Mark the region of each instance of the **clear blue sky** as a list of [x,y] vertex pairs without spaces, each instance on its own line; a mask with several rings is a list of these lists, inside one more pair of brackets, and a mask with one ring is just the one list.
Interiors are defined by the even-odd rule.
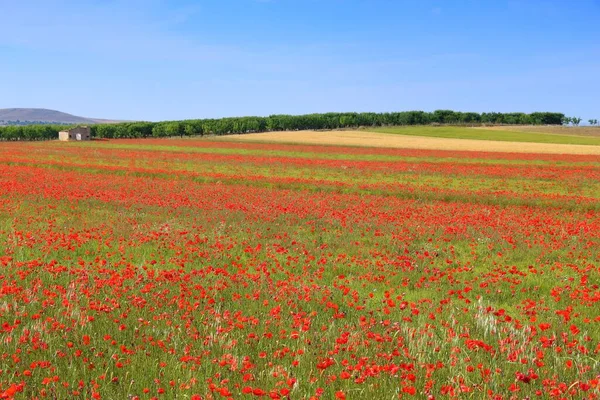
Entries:
[[0,108],[35,107],[56,109],[78,115],[101,118],[158,120],[286,113],[295,114],[335,111],[385,111],[451,109],[465,111],[562,111],[568,115],[600,119],[600,0],[157,0],[0,0]]

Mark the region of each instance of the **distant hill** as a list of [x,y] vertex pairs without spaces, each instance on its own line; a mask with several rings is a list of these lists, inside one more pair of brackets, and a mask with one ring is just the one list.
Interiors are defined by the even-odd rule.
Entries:
[[22,125],[37,123],[68,124],[90,124],[107,123],[119,122],[121,121],[100,119],[81,117],[54,110],[33,108],[8,108],[6,109],[0,109],[0,125],[13,125],[17,124]]

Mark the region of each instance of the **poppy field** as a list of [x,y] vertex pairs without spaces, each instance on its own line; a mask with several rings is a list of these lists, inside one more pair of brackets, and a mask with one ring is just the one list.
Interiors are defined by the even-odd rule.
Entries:
[[204,139],[127,139],[76,143],[0,143],[0,399],[410,399],[599,399],[600,391],[600,156],[496,153],[223,142]]

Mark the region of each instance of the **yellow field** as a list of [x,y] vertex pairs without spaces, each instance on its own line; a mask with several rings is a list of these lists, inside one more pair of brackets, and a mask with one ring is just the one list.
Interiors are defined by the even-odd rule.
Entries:
[[304,144],[331,145],[424,149],[499,152],[562,154],[587,154],[600,155],[600,146],[565,144],[514,142],[483,140],[461,139],[412,136],[362,131],[334,130],[336,131],[291,131],[236,135],[231,135],[218,138],[217,140],[247,142],[262,142]]
[[479,127],[475,129],[482,129],[500,131],[525,132],[542,133],[578,136],[600,136],[600,126],[586,126],[580,127],[548,125],[513,125],[509,126],[497,126]]

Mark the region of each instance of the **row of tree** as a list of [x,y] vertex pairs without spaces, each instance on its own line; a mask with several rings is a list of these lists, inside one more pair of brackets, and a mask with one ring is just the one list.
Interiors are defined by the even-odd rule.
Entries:
[[[577,126],[581,123],[582,119],[578,117],[564,117],[563,120],[563,125],[567,125],[572,124],[573,126]],[[589,120],[590,122],[590,124],[592,124],[591,121],[593,120]]]
[[[582,119],[578,117],[564,117],[563,120],[563,125],[567,125],[567,126],[571,124],[574,126],[579,126],[579,125],[582,121]],[[596,119],[589,119],[588,121],[589,125],[594,126],[598,126],[600,122]]]
[[16,120],[1,120],[0,118],[0,126],[9,126],[18,125],[22,126],[27,125],[56,125],[56,122],[48,121],[40,121],[38,120],[34,121],[24,120],[26,121]]
[[25,126],[16,125],[14,126],[0,126],[0,140],[8,141],[17,140],[43,140],[56,139],[58,136],[58,132],[68,127],[57,125],[23,125]]
[[[475,125],[484,124],[560,125],[564,123],[565,115],[561,113],[537,112],[529,114],[521,113],[488,113],[458,112],[450,110],[437,110],[433,112],[414,111],[383,113],[334,113],[299,115],[273,115],[266,117],[248,117],[156,122],[139,122],[91,125],[92,137],[103,138],[135,138],[234,134],[273,131],[306,130],[314,130],[367,127],[438,124]],[[68,127],[49,125],[21,126],[0,127],[0,140],[32,140],[55,139],[59,131]]]

